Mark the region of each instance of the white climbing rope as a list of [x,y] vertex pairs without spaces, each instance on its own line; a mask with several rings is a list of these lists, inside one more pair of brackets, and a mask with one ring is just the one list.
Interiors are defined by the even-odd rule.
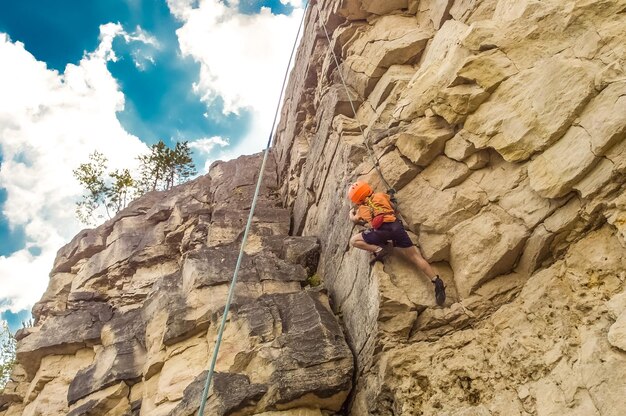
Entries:
[[[357,117],[357,112],[348,87],[344,77],[341,71],[338,59],[334,51],[331,39],[327,30],[326,26],[323,22],[323,18],[319,9],[319,4],[316,4],[316,9],[319,22],[321,27],[322,27],[329,45],[329,49],[334,61],[349,102],[355,118]],[[363,142],[376,170],[387,190],[391,190],[392,188],[386,180],[381,171],[379,166],[379,162],[369,145],[367,137],[362,127],[361,123],[357,121],[358,127],[363,138]]]
[[294,42],[288,64],[286,68],[282,84],[280,96],[277,105],[272,126],[266,146],[254,195],[240,249],[232,280],[229,289],[228,295],[219,330],[209,370],[204,387],[198,412],[198,416],[203,416],[209,390],[214,373],[218,355],[230,307],[232,300],[239,271],[243,257],[245,248],[262,182],[265,167],[280,108],[289,72],[297,44],[308,8],[307,2]]

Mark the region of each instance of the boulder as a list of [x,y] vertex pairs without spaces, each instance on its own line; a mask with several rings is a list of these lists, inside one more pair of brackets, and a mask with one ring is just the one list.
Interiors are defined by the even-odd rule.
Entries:
[[404,157],[402,155],[398,150],[394,150],[380,157],[379,163],[383,164],[389,168],[385,168],[385,178],[391,187],[398,190],[405,186],[409,182],[418,174],[418,168]]
[[73,416],[85,415],[94,416],[104,414],[115,416],[121,416],[129,414],[131,409],[130,403],[128,399],[129,389],[128,385],[123,382],[109,388],[98,392],[82,403],[78,404],[71,409],[66,415]]
[[81,399],[91,394],[117,384],[121,381],[132,382],[141,379],[145,358],[145,350],[143,343],[145,328],[140,309],[136,309],[127,313],[115,316],[102,327],[101,341],[104,348],[98,351],[92,365],[78,372],[70,384],[67,398],[68,404],[72,405]]
[[395,120],[410,121],[418,117],[422,117],[443,88],[448,87],[456,77],[457,72],[470,53],[467,49],[459,45],[459,39],[468,31],[468,26],[458,21],[448,20],[443,25],[436,33],[421,57],[418,70],[400,96],[393,114]]
[[490,95],[480,87],[474,84],[461,84],[446,88],[440,91],[434,100],[431,108],[434,113],[444,118],[450,124],[462,124],[468,115],[473,113]]

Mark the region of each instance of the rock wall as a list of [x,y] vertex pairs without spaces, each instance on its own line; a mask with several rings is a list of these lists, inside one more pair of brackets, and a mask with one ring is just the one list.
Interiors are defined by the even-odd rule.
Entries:
[[[211,415],[319,416],[328,415],[557,416],[620,416],[626,403],[626,69],[626,1],[622,0],[318,0],[311,3],[251,235],[206,412]],[[47,292],[33,310],[37,325],[19,333],[18,364],[0,400],[0,416],[71,415],[195,415],[250,205],[259,155],[215,165],[207,176],[166,193],[148,194],[100,228],[84,231],[58,253]],[[385,191],[378,169],[397,192],[401,214],[412,238],[447,283],[448,300],[442,308],[435,305],[432,284],[395,254],[370,268],[366,253],[349,247],[349,238],[360,230],[348,222],[347,184],[360,177]],[[308,289],[308,282],[320,278],[325,289]]]
[[[622,415],[626,399],[625,217],[626,129],[626,2],[622,0],[522,1],[502,0],[318,0],[307,13],[307,28],[289,85],[275,146],[285,204],[292,210],[294,234],[319,237],[322,249],[318,273],[329,290],[334,310],[342,317],[350,344],[356,356],[356,384],[349,401],[351,415]],[[443,308],[435,306],[432,284],[396,255],[370,269],[366,253],[348,247],[349,238],[359,230],[347,221],[350,206],[345,196],[349,182],[365,178],[383,192],[386,188],[374,167],[375,160],[389,185],[396,189],[403,220],[423,253],[447,283],[448,300]]]
[[[202,391],[256,184],[261,159],[258,155],[212,166],[211,174],[169,191],[147,194],[110,221],[93,230],[83,231],[58,252],[47,291],[33,310],[36,326],[18,332],[17,366],[10,382],[0,398],[0,416],[151,415],[185,416],[197,414]],[[316,237],[289,237],[290,216],[277,197],[278,179],[273,157],[265,176],[221,349],[205,415],[269,415],[319,416],[340,410],[352,386],[353,356],[323,291],[302,289],[316,269],[320,248]]]

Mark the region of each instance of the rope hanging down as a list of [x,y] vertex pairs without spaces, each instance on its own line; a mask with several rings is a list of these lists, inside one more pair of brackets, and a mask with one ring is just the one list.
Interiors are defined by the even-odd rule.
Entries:
[[264,153],[258,179],[241,245],[239,254],[230,286],[215,346],[213,353],[209,371],[206,380],[201,398],[201,402],[197,416],[203,416],[209,390],[213,377],[218,354],[222,339],[227,319],[228,314],[232,300],[239,271],[244,253],[244,249],[246,244],[263,178],[264,171],[273,135],[289,72],[296,48],[297,44],[308,8],[308,3],[303,13],[295,39],[292,48],[288,64],[286,68],[282,83],[280,96],[277,105],[272,126]]
[[[338,72],[355,118],[356,119],[357,112],[348,87],[344,77],[340,69],[340,65],[337,57],[334,51],[331,39],[324,23],[322,17],[319,7],[319,4],[316,4],[316,10],[320,25],[323,29],[329,45],[329,50],[332,55]],[[372,161],[375,168],[387,190],[395,192],[391,187],[384,177],[379,167],[379,163],[372,150],[369,145],[367,137],[361,125],[357,120],[358,127],[363,138],[363,143],[365,146],[369,156]]]

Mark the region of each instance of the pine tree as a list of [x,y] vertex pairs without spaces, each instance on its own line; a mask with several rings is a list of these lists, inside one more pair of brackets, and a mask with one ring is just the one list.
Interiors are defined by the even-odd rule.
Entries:
[[197,173],[191,157],[191,150],[188,145],[187,141],[181,142],[177,142],[174,149],[168,148],[162,140],[152,146],[150,153],[139,157],[140,165],[141,178],[138,183],[138,189],[141,194],[150,191],[171,189],[172,187],[188,180]]
[[186,182],[197,173],[195,166],[191,157],[191,150],[188,145],[188,141],[177,142],[174,150],[170,156],[170,187],[176,185]]
[[159,142],[151,146],[150,153],[146,155],[142,155],[138,157],[140,164],[140,175],[141,177],[138,183],[138,192],[142,194],[151,191],[166,189],[164,185],[164,180],[166,176],[168,153],[169,155],[169,149],[161,139]]

